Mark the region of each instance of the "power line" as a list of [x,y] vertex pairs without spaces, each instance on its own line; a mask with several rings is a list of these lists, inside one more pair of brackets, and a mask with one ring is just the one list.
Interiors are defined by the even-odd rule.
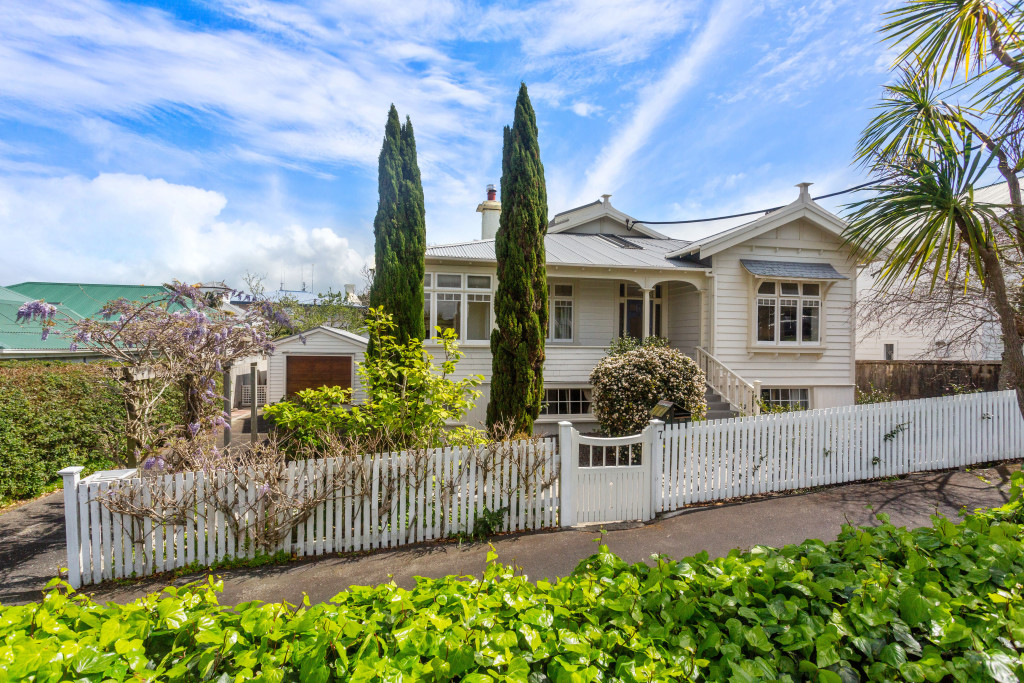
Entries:
[[[664,225],[687,224],[707,222],[757,215],[763,215],[784,208],[785,205],[770,208],[735,214],[704,218],[667,221],[653,221],[635,220],[629,221],[628,226],[639,224],[652,225]],[[815,201],[830,198],[862,189],[871,186],[877,185],[890,179],[888,178],[869,182],[839,191],[811,198]]]

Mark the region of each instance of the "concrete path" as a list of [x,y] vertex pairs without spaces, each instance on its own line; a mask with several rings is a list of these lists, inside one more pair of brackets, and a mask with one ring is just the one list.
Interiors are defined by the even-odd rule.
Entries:
[[[760,545],[779,546],[814,538],[833,540],[846,522],[862,525],[875,524],[875,513],[888,513],[893,523],[910,527],[927,525],[935,512],[958,518],[961,509],[1001,505],[1006,499],[1010,473],[1021,465],[1009,464],[977,471],[913,475],[901,480],[848,485],[799,495],[784,495],[737,504],[692,508],[646,525],[628,525],[608,531],[605,538],[612,550],[629,562],[643,561],[658,553],[680,558],[706,550],[713,556],[725,555],[731,549]],[[450,542],[348,557],[333,556],[265,568],[218,571],[226,584],[222,602],[230,604],[251,600],[299,602],[305,592],[313,602],[324,601],[350,586],[373,584],[393,580],[405,587],[414,585],[414,577],[479,574],[484,566],[488,544],[458,545]],[[497,537],[493,542],[502,562],[519,564],[531,579],[562,577],[595,551],[598,527]],[[203,577],[195,576],[170,581],[157,579],[89,591],[99,600],[127,601],[172,583],[178,585]],[[13,590],[0,585],[0,602],[19,602],[32,598],[28,567],[46,568],[45,558],[19,571],[20,580]],[[34,587],[44,585],[49,573],[37,577]],[[0,515],[0,524],[6,525],[5,515]]]

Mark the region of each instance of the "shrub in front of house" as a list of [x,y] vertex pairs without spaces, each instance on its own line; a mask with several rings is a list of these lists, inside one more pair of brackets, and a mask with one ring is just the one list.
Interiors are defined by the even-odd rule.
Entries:
[[679,350],[668,347],[664,340],[639,344],[614,344],[609,354],[599,362],[590,375],[590,382],[592,386],[592,408],[604,432],[616,436],[638,433],[646,427],[650,418],[649,412],[660,400],[669,400],[689,411],[694,419],[703,419],[707,411],[705,375],[694,361]]
[[1024,674],[1020,644],[1024,641],[1024,528],[1019,500],[1003,508],[969,515],[959,524],[937,516],[930,527],[911,530],[892,526],[882,514],[876,527],[844,527],[835,542],[810,541],[777,549],[759,546],[711,560],[706,553],[677,561],[665,558],[629,565],[602,546],[564,579],[532,582],[520,571],[491,562],[480,577],[419,578],[411,591],[390,582],[372,587],[352,587],[324,603],[295,605],[248,602],[233,608],[218,604],[216,585],[171,588],[124,605],[53,590],[38,604],[0,607],[0,680],[299,681],[774,681],[832,683],[851,681],[1018,681]]
[[482,442],[482,431],[467,425],[451,429],[448,424],[460,422],[480,395],[476,388],[484,380],[479,374],[463,378],[453,377],[458,363],[464,355],[452,330],[439,331],[436,335],[437,345],[433,351],[439,358],[425,351],[423,341],[415,339],[401,341],[395,336],[396,327],[391,315],[382,308],[371,308],[367,315],[367,325],[374,352],[368,353],[356,370],[367,399],[352,405],[352,390],[336,387],[303,390],[290,400],[267,406],[263,412],[283,434],[307,445],[320,444],[327,435],[339,435],[377,444],[382,451],[427,448]]
[[71,465],[84,465],[91,469],[109,468],[117,456],[123,456],[123,440],[116,439],[125,416],[124,405],[117,392],[104,377],[104,367],[97,364],[68,363],[48,361],[0,361],[0,504],[38,495],[59,481],[57,471]]

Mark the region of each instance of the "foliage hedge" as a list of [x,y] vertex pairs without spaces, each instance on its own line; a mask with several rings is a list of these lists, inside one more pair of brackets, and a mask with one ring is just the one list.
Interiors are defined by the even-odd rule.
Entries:
[[[108,365],[103,363],[71,363],[55,361],[1,361],[0,366],[0,506],[13,500],[37,496],[59,482],[57,472],[67,466],[84,465],[88,471],[109,468],[124,457],[123,423],[126,417],[124,404],[115,386],[106,379],[104,373]],[[160,409],[168,417],[175,416],[176,397]]]
[[892,526],[883,515],[879,527],[844,528],[836,542],[809,541],[777,550],[761,547],[712,560],[703,554],[678,561],[660,559],[652,566],[626,563],[602,547],[562,581],[534,583],[495,561],[480,578],[420,579],[411,592],[392,585],[352,588],[323,604],[298,606],[252,602],[229,608],[217,604],[217,584],[166,590],[126,605],[98,605],[86,597],[52,589],[41,603],[0,608],[0,682],[32,677],[36,680],[285,681],[592,681],[815,681],[822,683],[865,681],[1017,681],[1024,673],[1020,651],[1024,646],[1022,514],[1019,500],[1001,509],[974,513],[958,524],[936,516],[931,527],[909,530]]
[[55,475],[62,468],[73,465],[84,465],[93,469],[108,467],[112,464],[111,448],[119,448],[123,453],[123,445],[113,438],[125,411],[117,391],[103,378],[103,365],[46,361],[0,361],[0,502],[38,495],[60,478]]

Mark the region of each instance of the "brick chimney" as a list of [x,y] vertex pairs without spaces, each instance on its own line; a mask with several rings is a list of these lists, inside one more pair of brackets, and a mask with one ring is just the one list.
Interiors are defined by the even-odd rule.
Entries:
[[487,199],[477,206],[476,211],[482,213],[481,234],[481,239],[485,240],[494,238],[498,229],[501,207],[501,203],[496,198],[496,190],[494,184],[488,184],[486,193]]

